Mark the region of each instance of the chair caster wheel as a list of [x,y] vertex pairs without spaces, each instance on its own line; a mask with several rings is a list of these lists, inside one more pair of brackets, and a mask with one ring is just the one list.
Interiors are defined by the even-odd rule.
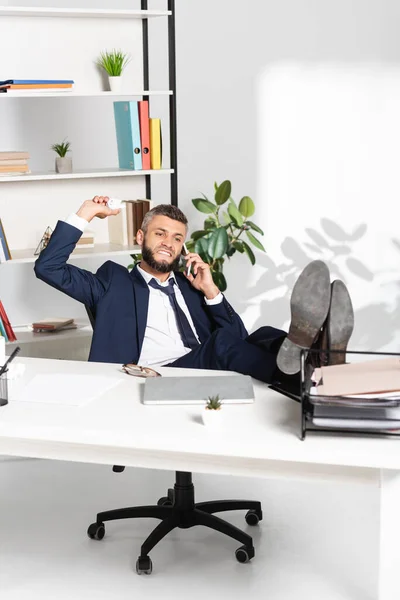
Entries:
[[254,556],[255,554],[254,547],[248,547],[244,545],[240,547],[235,551],[235,553],[236,559],[241,563],[246,563],[250,561]]
[[152,562],[149,556],[145,556],[143,557],[139,556],[136,563],[136,570],[137,574],[141,575],[142,574],[148,574],[148,575],[152,573]]
[[169,490],[168,488],[168,494],[166,497],[162,497],[158,500],[157,505],[160,506],[172,506],[174,503],[174,489],[170,488]]
[[258,511],[254,509],[250,509],[246,514],[245,517],[246,523],[251,526],[254,526],[258,524],[261,519],[262,521],[262,510]]
[[104,523],[97,523],[97,522],[91,524],[88,529],[87,532],[88,537],[92,539],[101,540],[104,538],[105,532],[105,528]]

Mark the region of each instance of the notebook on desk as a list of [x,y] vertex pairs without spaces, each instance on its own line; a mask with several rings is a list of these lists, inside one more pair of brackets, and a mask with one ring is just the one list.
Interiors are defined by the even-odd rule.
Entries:
[[249,403],[254,402],[254,392],[251,377],[243,375],[221,376],[205,376],[181,377],[177,376],[169,377],[161,377],[149,378],[145,380],[143,402],[145,404],[161,405],[174,404],[205,404],[208,397],[217,395],[218,394],[222,403],[230,404],[239,403]]

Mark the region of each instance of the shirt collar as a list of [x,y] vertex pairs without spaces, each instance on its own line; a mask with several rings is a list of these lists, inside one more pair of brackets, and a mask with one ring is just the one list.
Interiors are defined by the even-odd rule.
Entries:
[[143,270],[138,263],[137,268],[139,272],[142,276],[148,285],[150,281],[154,278],[161,286],[165,286],[169,285],[169,280],[173,279],[175,284],[177,283],[176,280],[174,272],[171,272],[168,278],[165,282],[162,282],[156,277]]

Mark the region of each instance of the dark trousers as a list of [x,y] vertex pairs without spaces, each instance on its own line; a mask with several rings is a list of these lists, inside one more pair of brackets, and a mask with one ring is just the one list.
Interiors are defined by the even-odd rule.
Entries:
[[203,343],[189,353],[166,366],[175,367],[235,371],[242,374],[249,375],[264,382],[269,383],[273,380],[276,369],[276,357],[281,344],[287,335],[284,331],[271,327],[262,327],[243,340],[222,328],[217,330]]

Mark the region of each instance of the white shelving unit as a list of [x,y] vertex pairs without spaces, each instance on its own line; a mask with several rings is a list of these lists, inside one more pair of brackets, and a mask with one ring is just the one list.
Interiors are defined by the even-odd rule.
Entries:
[[[115,244],[107,243],[109,244],[95,244],[93,248],[81,248],[74,251],[69,260],[73,260],[81,258],[87,258],[119,256],[139,253],[141,249],[138,245],[132,246],[122,246]],[[8,265],[26,263],[34,263],[38,257],[34,255],[35,249],[31,248],[32,249],[15,250],[11,250],[14,259],[1,264]]]
[[6,7],[0,7],[0,16],[37,17],[94,18],[119,19],[144,19],[158,17],[163,17],[171,15],[171,11],[151,10],[131,10],[109,9],[63,8],[51,7]]
[[[63,315],[69,299],[37,287],[44,285],[35,280],[31,269],[36,259],[34,252],[47,225],[54,228],[56,222],[76,210],[85,199],[101,194],[128,199],[151,198],[151,180],[162,202],[177,197],[176,148],[176,129],[174,0],[165,0],[165,6],[173,10],[138,10],[0,6],[0,21],[3,33],[0,42],[0,53],[3,57],[1,79],[16,77],[22,79],[74,79],[74,91],[0,93],[3,120],[0,124],[3,132],[0,150],[27,150],[31,156],[29,174],[0,176],[0,214],[10,248],[12,259],[0,265],[0,279],[3,283],[0,295],[13,323],[29,323],[43,311],[57,311],[58,297]],[[149,99],[150,116],[163,118],[164,168],[159,170],[134,171],[117,168],[116,140],[113,120],[112,101],[130,99]],[[130,255],[140,252],[140,247],[109,244],[107,220],[95,219],[91,224],[96,242],[93,248],[77,248],[71,256],[70,262],[87,260],[90,270],[109,258],[126,265],[131,262]],[[125,72],[123,89],[117,93],[106,90],[105,80],[94,64],[100,52],[112,48],[120,48],[131,55],[132,59]],[[161,23],[153,26],[158,41],[164,18],[169,36],[165,38],[165,52],[168,62],[168,77],[157,86],[149,81],[149,60],[148,21],[156,19]],[[72,143],[73,173],[57,174],[52,169],[54,158],[50,151],[51,144],[67,137]],[[165,61],[161,60],[151,65],[160,67],[160,73],[165,73]],[[164,180],[171,186],[171,193],[164,194]],[[63,337],[77,337],[74,331]]]
[[85,92],[74,91],[66,92],[20,92],[16,91],[11,93],[0,93],[0,98],[1,100],[17,98],[78,98],[119,98],[124,99],[133,97],[154,96],[168,96],[173,94],[173,92],[169,90],[152,91],[148,90],[137,91],[137,90],[116,93],[109,91]]
[[71,173],[63,174],[59,174],[55,172],[34,172],[25,175],[5,176],[0,176],[0,183],[13,182],[44,181],[47,180],[80,179],[105,178],[116,177],[142,177],[146,175],[167,175],[175,172],[171,169],[149,170],[135,171],[115,168],[115,169],[76,170]]

